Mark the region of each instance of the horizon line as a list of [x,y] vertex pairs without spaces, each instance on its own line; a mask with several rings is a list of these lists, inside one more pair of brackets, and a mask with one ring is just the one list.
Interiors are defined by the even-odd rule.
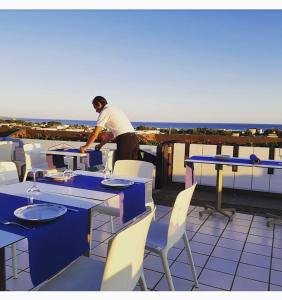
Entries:
[[[179,124],[183,123],[190,124],[197,124],[201,123],[208,124],[243,124],[241,125],[248,124],[253,124],[272,125],[282,125],[282,123],[275,123],[277,122],[272,123],[250,122],[251,123],[241,122],[217,122],[195,121],[189,122],[185,121],[131,121],[129,122],[139,123],[143,123],[141,122],[148,123],[174,123]],[[71,121],[84,121],[95,122],[95,120],[79,119],[68,119],[48,118],[36,118],[20,117],[22,118],[16,117],[10,117],[0,116],[0,118],[6,118],[18,120],[54,120],[58,121],[62,120]]]

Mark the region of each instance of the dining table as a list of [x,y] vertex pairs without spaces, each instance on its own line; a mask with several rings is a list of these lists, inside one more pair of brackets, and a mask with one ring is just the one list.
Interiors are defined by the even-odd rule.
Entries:
[[[76,244],[73,239],[85,241],[85,236],[87,232],[87,245],[80,241],[81,248],[76,249],[75,253],[65,256],[64,246],[57,257],[62,257],[52,266],[46,266],[40,270],[36,270],[36,264],[31,261],[38,261],[38,251],[37,247],[29,249],[29,259],[32,266],[30,270],[34,284],[36,285],[62,268],[78,256],[83,255],[89,255],[89,251],[91,247],[93,214],[95,209],[98,205],[106,205],[107,201],[117,201],[120,205],[120,222],[123,224],[133,219],[141,213],[145,211],[145,203],[150,196],[150,192],[152,181],[144,178],[133,178],[134,185],[122,189],[110,188],[101,184],[104,179],[104,174],[99,172],[75,171],[75,176],[71,180],[65,181],[57,181],[44,177],[37,180],[36,185],[41,191],[40,195],[34,197],[33,203],[37,204],[44,203],[62,205],[69,208],[64,216],[54,221],[42,224],[32,224],[33,230],[25,230],[16,226],[0,225],[0,229],[10,234],[15,234],[22,238],[27,238],[31,241],[35,239],[34,245],[47,243],[43,239],[45,235],[50,236],[50,231],[55,235],[55,239],[59,239],[58,232],[61,236],[65,232],[70,232],[76,236],[72,239],[72,245],[68,244],[69,248]],[[21,222],[13,216],[13,211],[21,206],[27,205],[28,201],[26,191],[35,184],[30,181],[18,183],[0,187],[0,206],[7,207],[6,219]],[[5,259],[2,255],[0,266],[0,274],[5,273]],[[79,223],[83,228],[78,229],[75,227],[67,230],[67,227]],[[5,290],[5,282],[1,277],[1,289]],[[40,274],[45,267],[47,270],[44,274]],[[65,223],[61,220],[65,218],[69,219]],[[57,244],[53,240],[47,242],[53,244]],[[45,261],[49,261],[47,252]],[[80,218],[79,222],[74,220],[74,218]],[[50,256],[55,257],[53,252]],[[8,245],[4,244],[2,249]],[[84,231],[84,237],[81,236]],[[32,245],[30,241],[28,246]]]
[[74,148],[70,148],[66,149],[62,148],[57,148],[59,149],[45,150],[41,151],[42,154],[46,154],[47,156],[51,156],[54,164],[56,168],[59,168],[64,166],[64,157],[74,158],[73,159],[73,170],[77,170],[78,166],[78,159],[82,159],[83,158],[88,160],[88,164],[91,168],[91,166],[100,165],[102,164],[102,155],[101,151],[93,150],[91,150],[91,149],[84,153],[80,153],[80,149]]
[[[194,170],[194,164],[198,163],[209,164],[214,164],[217,172],[216,179],[216,205],[215,207],[208,205],[205,206],[205,210],[199,212],[200,217],[205,213],[210,214],[219,213],[231,219],[236,211],[234,208],[222,208],[222,201],[223,179],[223,166],[238,166],[264,168],[282,169],[282,161],[268,160],[261,160],[257,157],[255,155],[251,155],[250,158],[242,158],[234,157],[227,155],[204,156],[196,156],[192,156],[185,160],[186,171],[185,180],[185,188],[189,187],[195,183]],[[231,214],[227,213],[231,211]]]

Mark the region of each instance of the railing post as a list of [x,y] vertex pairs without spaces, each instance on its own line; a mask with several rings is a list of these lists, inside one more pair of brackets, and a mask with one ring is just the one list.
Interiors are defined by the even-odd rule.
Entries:
[[156,170],[156,188],[160,188],[169,183],[172,181],[173,158],[173,143],[167,142],[158,145],[157,148]]

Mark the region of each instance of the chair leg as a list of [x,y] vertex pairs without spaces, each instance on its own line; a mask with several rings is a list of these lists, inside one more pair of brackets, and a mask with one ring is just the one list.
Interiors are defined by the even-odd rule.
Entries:
[[111,229],[111,233],[114,233],[115,232],[114,227],[114,217],[112,216],[110,216]]
[[160,253],[160,254],[162,261],[165,273],[167,279],[168,285],[171,291],[175,291],[174,285],[172,279],[167,258],[167,253],[161,252]]
[[142,291],[146,291],[148,290],[147,287],[146,280],[145,282],[144,272],[142,271],[139,281],[139,282],[141,286]]
[[28,172],[26,171],[23,178],[23,182],[25,182],[27,178]]
[[12,266],[13,274],[13,278],[16,279],[18,278],[17,260],[16,251],[17,251],[16,244],[17,243],[15,243],[11,245],[12,259]]
[[198,287],[198,283],[196,271],[195,267],[191,250],[189,243],[188,236],[187,238],[186,232],[184,232],[183,237],[184,242],[188,257],[189,261],[189,262],[193,276],[194,280],[195,286]]

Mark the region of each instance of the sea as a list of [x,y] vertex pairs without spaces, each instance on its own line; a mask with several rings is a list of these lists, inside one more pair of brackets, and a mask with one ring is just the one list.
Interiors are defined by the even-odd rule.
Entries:
[[[249,123],[190,123],[168,122],[151,122],[135,121],[131,122],[134,128],[142,125],[148,127],[154,127],[160,129],[170,129],[168,128],[183,129],[205,128],[212,129],[220,129],[236,131],[244,131],[250,128],[255,128],[264,130],[271,129],[277,129],[282,130],[282,124],[271,124]],[[21,118],[21,120],[30,121],[34,123],[39,123],[53,121],[58,121],[64,124],[69,125],[73,125],[78,124],[76,125],[95,126],[97,121],[83,120],[69,120],[47,119],[33,119]]]

